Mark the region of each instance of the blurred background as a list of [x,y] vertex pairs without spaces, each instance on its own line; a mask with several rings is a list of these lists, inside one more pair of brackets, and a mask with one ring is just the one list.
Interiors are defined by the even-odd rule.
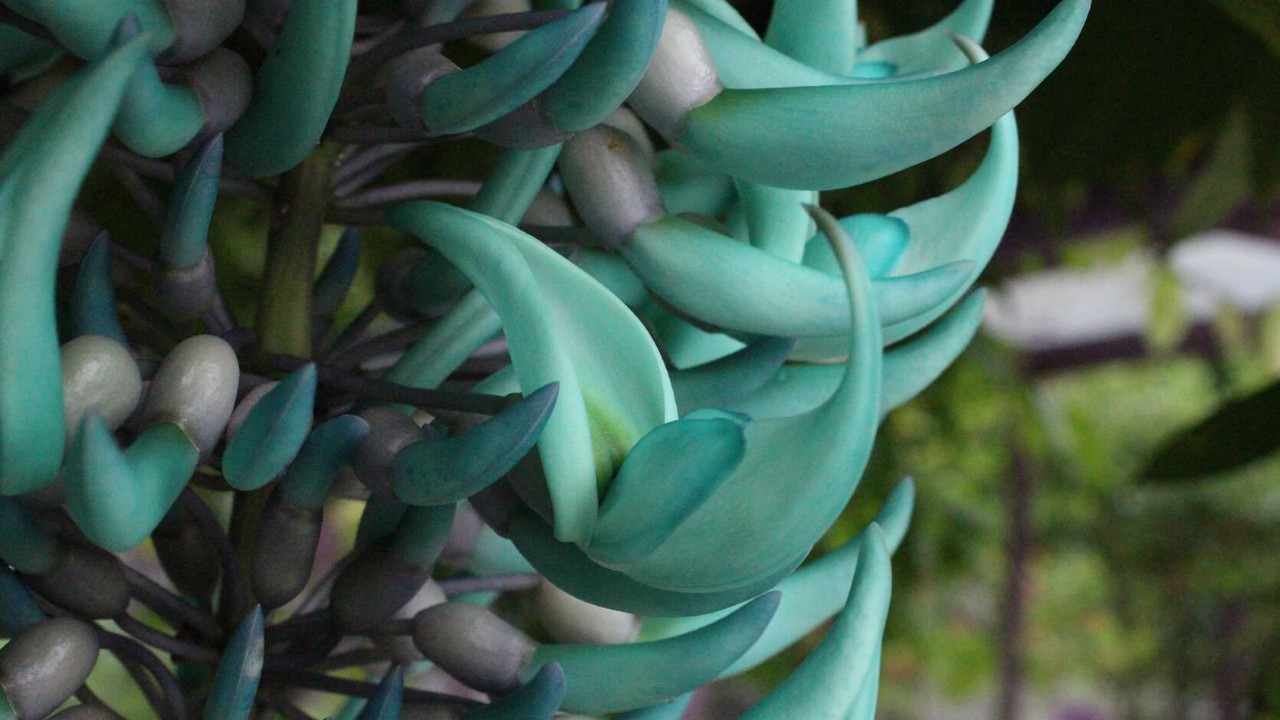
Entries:
[[[1280,2],[1272,0],[1097,0],[1082,37],[1068,60],[1017,110],[1022,140],[1022,178],[1015,220],[985,279],[991,292],[983,336],[927,393],[887,418],[870,471],[841,525],[823,543],[832,548],[860,529],[897,478],[911,474],[920,489],[912,529],[894,561],[895,593],[886,641],[879,717],[1106,720],[1280,718],[1280,461],[1272,454],[1280,442],[1280,237]],[[987,143],[981,136],[940,159],[867,186],[822,198],[841,212],[889,210],[954,187],[975,166]],[[951,1],[867,2],[860,6],[871,40],[923,28],[953,9]],[[1019,38],[1054,6],[1052,0],[998,1],[986,46],[993,54]],[[708,713],[732,717],[797,661],[794,654],[704,701]],[[770,3],[738,1],[745,15],[762,26]]]

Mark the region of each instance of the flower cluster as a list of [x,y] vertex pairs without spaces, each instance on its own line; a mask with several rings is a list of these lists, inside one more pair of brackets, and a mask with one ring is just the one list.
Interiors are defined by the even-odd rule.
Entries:
[[[1008,223],[1018,176],[1013,110],[1063,59],[1081,30],[1090,0],[1064,0],[1019,42],[990,58],[981,48],[992,1],[967,0],[934,27],[868,45],[853,0],[777,0],[763,39],[723,0],[507,3],[497,15],[471,0],[408,0],[398,15],[350,0],[0,0],[0,492],[0,630],[14,639],[0,650],[0,717],[46,718],[76,694],[62,720],[118,717],[86,685],[102,648],[122,659],[158,718],[249,719],[265,708],[299,719],[315,693],[350,696],[343,718],[549,718],[558,713],[676,719],[700,685],[751,668],[835,616],[825,638],[793,675],[750,711],[748,718],[873,718],[890,584],[889,557],[907,530],[914,490],[905,480],[865,531],[839,551],[803,562],[855,493],[882,416],[930,384],[964,348],[980,322],[983,296],[972,288]],[[820,208],[818,192],[862,184],[930,159],[989,128],[990,144],[978,169],[953,191],[894,211],[836,219]],[[209,238],[219,196],[271,204],[256,318],[242,327],[217,279]],[[114,220],[80,188],[96,164],[114,175],[154,225],[158,249],[99,230]],[[373,297],[353,321],[335,321],[363,266],[360,226],[392,227],[408,245],[381,264]],[[453,146],[502,148],[481,180],[432,164]],[[362,509],[351,553],[332,558],[332,499],[356,499]],[[517,625],[490,607],[501,593],[523,593],[537,617]],[[348,226],[322,270],[319,249],[325,224]],[[375,684],[329,674],[357,665],[382,680]]]

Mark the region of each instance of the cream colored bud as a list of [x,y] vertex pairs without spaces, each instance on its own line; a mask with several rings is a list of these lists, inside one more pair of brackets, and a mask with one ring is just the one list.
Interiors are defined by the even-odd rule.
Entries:
[[213,450],[234,409],[239,379],[238,361],[232,348],[220,338],[210,335],[199,335],[180,342],[163,360],[152,381],[142,408],[142,423],[144,427],[167,421],[178,426],[205,456]]
[[566,189],[580,216],[605,247],[618,250],[638,227],[658,219],[667,214],[659,195],[652,167],[642,147],[627,132],[605,125],[600,125],[579,133],[565,145],[559,160],[560,173]]
[[470,687],[489,693],[506,694],[518,688],[520,671],[538,646],[533,640],[486,608],[459,601],[451,601],[422,610],[413,619],[413,641],[424,656]]
[[723,89],[718,73],[702,38],[692,21],[684,14],[674,9],[669,9],[657,50],[647,72],[627,102],[636,113],[668,140],[675,142],[682,132],[685,118],[689,112],[714,98]]
[[537,586],[534,596],[534,603],[544,628],[557,642],[581,644],[620,644],[633,641],[639,629],[639,623],[635,615],[591,604],[562,590],[543,578]]
[[67,439],[74,437],[86,412],[95,411],[101,416],[109,429],[115,430],[127,419],[137,406],[142,393],[142,382],[137,363],[126,348],[113,338],[97,335],[87,335],[76,338],[61,347],[63,403]]

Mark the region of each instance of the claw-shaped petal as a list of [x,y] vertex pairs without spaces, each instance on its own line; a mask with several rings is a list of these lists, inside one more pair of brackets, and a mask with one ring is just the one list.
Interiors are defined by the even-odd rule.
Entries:
[[887,63],[893,66],[894,74],[901,76],[924,72],[957,70],[964,67],[969,61],[956,47],[951,38],[951,33],[962,35],[977,43],[982,43],[990,20],[994,0],[961,0],[960,4],[949,14],[933,26],[912,34],[879,41],[869,46],[859,54],[858,61]]
[[127,340],[121,327],[116,309],[111,274],[110,239],[104,231],[91,243],[82,260],[70,301],[70,321],[72,333],[76,336],[95,335],[108,337],[126,346]]
[[5,0],[4,4],[14,11],[47,27],[61,45],[80,57],[95,60],[109,51],[111,40],[120,20],[130,14],[135,16],[140,27],[148,35],[144,41],[149,55],[154,57],[173,43],[175,35],[170,18],[164,4],[159,0]]
[[438,133],[458,133],[476,129],[505,115],[533,98],[562,76],[584,50],[605,18],[604,5],[592,3],[567,16],[529,32],[491,57],[469,68],[439,76],[422,89],[419,107],[422,122],[430,131]]
[[37,624],[48,617],[37,605],[35,597],[15,572],[6,566],[0,568],[0,629],[11,637]]
[[242,424],[228,443],[222,458],[223,473],[228,483],[238,490],[254,490],[270,482],[296,457],[306,440],[311,427],[316,387],[316,370],[314,364],[308,363],[271,389],[251,408]]
[[248,720],[252,711],[264,663],[264,617],[260,606],[254,606],[241,621],[224,649],[214,673],[211,686],[202,717],[206,720]]
[[137,546],[156,528],[189,480],[199,460],[200,452],[182,430],[172,423],[158,423],[148,428],[122,453],[99,415],[91,413],[86,416],[71,447],[63,480],[68,511],[84,534],[98,546],[113,552],[121,552]]
[[526,683],[510,694],[481,708],[470,711],[466,716],[468,720],[551,720],[560,708],[564,698],[566,689],[566,676],[559,663],[549,662],[541,667]]
[[730,408],[734,402],[751,396],[777,374],[792,346],[789,340],[773,338],[760,341],[715,361],[672,373],[671,378],[680,413],[685,414],[701,408]]
[[507,473],[536,443],[555,405],[559,385],[551,384],[537,390],[514,405],[454,438],[424,440],[407,446],[397,453],[392,468],[392,490],[398,498],[412,505],[436,505],[459,502],[487,487]]
[[655,52],[667,9],[667,0],[618,0],[610,4],[608,16],[574,63],[544,92],[539,101],[542,110],[559,130],[571,133],[597,125],[618,108],[641,80]]
[[887,615],[891,589],[891,571],[888,551],[878,526],[872,525],[868,530],[868,538],[862,545],[847,602],[825,637],[794,672],[742,717],[748,720],[781,720],[785,718],[814,718],[835,717],[831,711],[841,712],[852,705],[868,675],[880,671],[873,663],[878,651]]
[[[701,321],[733,331],[783,337],[818,337],[842,334],[850,322],[842,278],[785,260],[675,216],[667,216],[637,228],[621,253],[654,293],[682,312]],[[934,267],[915,274],[876,280],[874,284],[879,322],[890,327],[931,311],[971,279],[973,267],[968,261]]]
[[226,135],[226,159],[239,169],[254,177],[275,175],[297,166],[315,147],[328,123],[338,98],[346,71],[355,30],[357,0],[294,0],[266,59],[255,75],[252,99],[245,113]]
[[824,190],[865,183],[939,155],[993,124],[1026,96],[1062,61],[1082,28],[1091,0],[1063,0],[1044,20],[1017,43],[990,60],[950,73],[916,79],[841,86],[726,90],[686,113],[681,129],[669,138],[717,169],[742,178],[777,187]]
[[848,74],[852,72],[859,41],[859,33],[856,2],[840,0],[775,0],[765,38],[768,45],[803,63],[833,74]]
[[[19,494],[43,487],[55,479],[62,456],[64,439],[54,288],[61,236],[76,194],[107,133],[129,81],[137,67],[148,60],[143,37],[113,51],[69,80],[31,117],[0,158],[0,335],[11,340],[0,344],[0,366],[5,368],[0,387],[0,494]],[[60,8],[63,3],[38,3]]]
[[[640,581],[669,590],[701,592],[724,590],[758,581],[807,551],[835,518],[852,493],[868,457],[878,419],[881,361],[879,327],[869,281],[847,235],[830,216],[814,207],[814,218],[834,242],[847,285],[847,303],[852,319],[848,331],[850,360],[840,387],[819,409],[794,417],[752,422],[746,425],[746,455],[740,468],[650,556],[619,568]],[[689,561],[692,553],[717,558],[715,563]],[[758,527],[774,527],[777,532],[759,533]],[[801,479],[796,483],[779,483],[783,477]]]
[[502,318],[520,387],[528,393],[551,382],[560,382],[557,402],[538,444],[554,507],[557,536],[585,544],[595,520],[598,482],[607,481],[632,445],[651,428],[675,418],[674,398],[662,359],[645,329],[622,303],[562,256],[511,226],[472,212],[439,203],[415,202],[398,205],[389,211],[390,222],[439,250],[468,275]]
[[624,711],[647,706],[682,695],[713,679],[755,642],[772,618],[778,602],[778,594],[770,593],[760,597],[718,622],[685,635],[652,642],[614,645],[542,645],[535,650],[525,667],[527,673],[553,660],[562,666],[567,680],[563,709],[569,713],[596,714]]
[[201,144],[179,173],[169,199],[161,231],[159,258],[166,267],[177,270],[191,268],[205,258],[209,251],[208,234],[218,193],[222,166],[223,140],[221,135],[215,135]]
[[402,666],[396,665],[387,674],[379,684],[377,689],[361,711],[355,720],[399,720],[401,709],[404,681],[404,672]]
[[659,546],[673,530],[689,518],[737,468],[744,456],[746,439],[740,421],[724,417],[704,419],[687,417],[660,426],[643,437],[628,453],[602,502],[595,530],[587,549],[593,558],[605,565],[629,563],[645,557]]
[[[918,335],[885,351],[880,409],[882,416],[909,400],[935,380],[963,351],[975,334],[981,322],[985,294],[978,290],[958,304],[946,315]],[[749,396],[725,403],[723,408],[759,418],[783,417],[810,410],[829,398],[839,383],[844,370],[840,364],[792,364],[783,367]]]
[[319,425],[310,432],[294,460],[290,463],[280,486],[283,499],[288,504],[296,508],[312,510],[320,509],[337,474],[351,459],[369,432],[370,424],[362,418],[352,415],[341,415]]
[[[114,125],[115,134],[125,146],[137,153],[149,157],[162,157],[172,154],[192,141],[202,128],[205,121],[200,101],[192,89],[180,84],[167,84],[161,81],[154,63],[142,63],[130,83]],[[112,44],[118,46],[139,35],[142,29],[135,15],[129,15],[122,20],[113,35]]]

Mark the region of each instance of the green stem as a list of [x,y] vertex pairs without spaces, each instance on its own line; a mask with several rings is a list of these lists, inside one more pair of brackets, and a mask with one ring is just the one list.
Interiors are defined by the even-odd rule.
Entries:
[[330,181],[340,144],[326,139],[299,167],[283,175],[268,239],[268,248],[256,325],[260,348],[268,352],[309,357],[311,352],[311,316],[312,288],[317,266],[317,253],[325,212],[329,199]]
[[[330,182],[341,143],[326,138],[300,166],[282,176],[269,232],[266,263],[255,324],[260,350],[309,358],[312,350],[312,299],[319,244],[326,208],[330,199]],[[255,528],[270,492],[269,487],[253,491],[236,493],[228,533],[241,568],[250,567]],[[224,584],[218,616],[225,627],[234,628],[253,601],[251,589],[246,587],[238,593],[228,592]]]

